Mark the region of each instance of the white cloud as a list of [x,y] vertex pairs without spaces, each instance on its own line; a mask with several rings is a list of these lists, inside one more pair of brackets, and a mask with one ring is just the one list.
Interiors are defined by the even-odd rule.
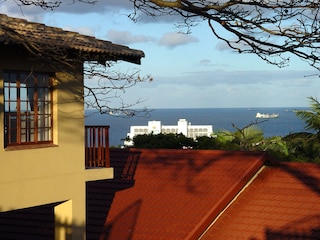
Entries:
[[51,10],[45,10],[39,7],[33,5],[23,4],[18,1],[0,1],[0,9],[6,8],[8,11],[8,13],[21,12],[28,14],[29,13],[36,13],[40,14],[43,13],[47,13],[50,11],[70,13],[74,14],[91,13],[103,13],[106,11],[117,11],[120,9],[124,9],[133,10],[133,3],[128,0],[113,0],[103,1],[96,1],[91,4],[84,1],[65,0],[61,1],[59,7],[55,8]]
[[155,41],[155,39],[149,36],[145,35],[135,35],[128,31],[109,30],[107,34],[107,39],[115,43],[124,44],[126,45],[134,43],[139,43],[150,42]]
[[[262,107],[283,106],[288,107],[307,106],[306,102],[307,96],[315,96],[320,86],[320,83],[316,77],[310,78],[305,78],[307,71],[277,70],[279,71],[229,71],[215,70],[217,71],[193,72],[186,73],[180,76],[154,76],[155,80],[152,84],[141,86],[134,91],[136,96],[144,96],[148,99],[146,103],[149,107],[174,107],[178,108],[189,107]],[[163,97],[164,92],[166,97]]]
[[[0,12],[12,16],[26,18],[31,21],[42,22],[50,26],[55,26],[89,35],[96,35],[97,38],[106,39],[118,44],[129,45],[133,43],[155,43],[153,44],[140,44],[138,48],[147,54],[139,68],[153,76],[155,80],[149,84],[140,84],[125,93],[125,97],[132,98],[134,103],[138,95],[142,99],[148,99],[145,104],[155,108],[160,107],[235,107],[283,105],[292,106],[304,104],[308,96],[315,96],[320,86],[319,78],[304,78],[305,75],[312,75],[312,68],[304,66],[299,60],[292,68],[278,69],[265,63],[255,56],[243,54],[235,54],[221,41],[217,42],[213,37],[206,24],[199,25],[193,29],[193,35],[188,35],[175,32],[166,33],[161,37],[162,33],[177,30],[172,28],[172,24],[179,22],[175,17],[153,18],[142,15],[136,25],[126,17],[133,11],[132,4],[129,0],[117,0],[99,1],[94,5],[80,3],[76,0],[74,5],[72,0],[62,1],[62,6],[54,11],[28,6],[20,8],[12,1],[0,1]],[[120,71],[125,71],[127,65],[123,65]],[[158,45],[168,47],[164,49]],[[176,47],[185,45],[187,46],[178,48]]]
[[197,66],[201,66],[206,67],[206,69],[210,67],[213,67],[226,68],[230,67],[230,65],[226,63],[214,62],[211,60],[207,58],[203,59],[202,59],[197,62],[196,63]]
[[23,18],[29,21],[40,22],[42,22],[43,18],[43,15],[47,12],[42,9],[38,7],[32,6],[20,6],[14,1],[0,1],[0,12],[1,14],[5,14],[11,17]]
[[231,50],[229,46],[223,41],[222,40],[218,42],[215,47],[216,50],[223,51],[227,50],[229,51]]
[[[316,81],[315,78],[305,78],[307,71],[293,71],[291,70],[287,71],[283,70],[273,71],[255,71],[251,70],[243,71],[225,71],[217,69],[212,71],[186,72],[179,76],[163,76],[155,77],[155,84],[175,84],[179,85],[183,84],[188,85],[195,87],[206,86],[214,86],[220,84],[228,85],[232,87],[236,85],[254,85],[259,84],[267,86],[281,86],[289,88],[296,87],[308,86],[312,85]],[[159,78],[159,81],[156,79]]]
[[243,41],[238,42],[238,39],[234,39],[234,38],[232,39],[228,39],[230,44],[234,49],[230,48],[230,47],[226,42],[221,40],[216,44],[215,49],[221,51],[237,51],[235,52],[239,51],[235,49],[241,49],[242,51],[248,49],[250,49],[250,47]]
[[[72,14],[76,15],[93,14],[108,14],[112,13],[123,14],[127,16],[134,14],[134,7],[133,3],[129,0],[104,0],[96,1],[92,4],[86,3],[85,1],[75,0],[67,0],[61,1],[60,6],[51,10],[45,10],[40,7],[35,6],[31,5],[26,5],[19,3],[19,1],[0,1],[0,13],[6,14],[13,17],[18,17],[27,19],[30,21],[41,22],[42,16],[51,12],[58,13]],[[181,21],[181,17],[169,15],[165,16],[160,16],[155,18],[147,15],[139,11],[136,16],[139,23],[157,23],[164,22],[173,24]]]
[[203,59],[199,61],[200,66],[201,65],[203,65],[207,66],[212,64],[210,59]]
[[166,33],[161,37],[159,41],[159,45],[165,46],[169,48],[174,48],[178,46],[185,45],[189,43],[198,42],[199,40],[197,38],[187,34],[184,34],[176,32],[169,32],[171,33]]
[[75,28],[71,26],[66,26],[62,29],[69,31],[77,32],[84,35],[91,36],[95,36],[95,34],[93,30],[93,29],[87,27],[83,27]]

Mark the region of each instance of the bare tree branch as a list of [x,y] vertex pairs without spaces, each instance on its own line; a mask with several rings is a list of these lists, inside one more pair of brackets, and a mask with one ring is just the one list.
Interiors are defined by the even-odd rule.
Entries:
[[[138,109],[143,100],[139,98],[135,101],[127,104],[122,97],[126,90],[135,86],[136,84],[148,81],[152,81],[152,77],[148,76],[140,77],[140,70],[126,71],[114,70],[115,61],[105,62],[105,58],[92,62],[85,62],[83,67],[84,73],[84,78],[90,79],[91,83],[84,87],[85,106],[89,108],[93,108],[104,114],[113,114],[124,116],[144,115],[148,113],[147,109]],[[27,52],[30,61],[52,67],[58,71],[64,69],[68,69],[71,71],[85,60],[90,58],[85,51],[78,51],[70,49],[57,41],[50,41],[50,45],[45,41],[37,41],[36,35],[31,41],[28,34],[24,35],[10,25],[0,21],[0,38],[2,35],[2,43],[6,45],[15,44],[15,46],[22,46]],[[43,2],[50,3],[46,1],[38,1],[37,5]],[[120,55],[119,59],[115,58],[115,60],[123,59]],[[107,59],[114,59],[111,56]],[[42,28],[41,23],[38,27]],[[24,0],[23,3],[28,4]],[[79,79],[82,85],[82,80]]]
[[133,87],[139,83],[153,80],[151,76],[140,77],[140,70],[135,70],[131,72],[123,72],[112,70],[114,63],[109,62],[105,65],[100,65],[96,62],[89,62],[85,64],[84,75],[94,83],[85,85],[85,97],[86,101],[85,103],[87,108],[93,108],[104,114],[105,113],[113,115],[130,116],[143,115],[147,114],[146,109],[139,110],[135,109],[131,109],[145,101],[139,98],[135,102],[127,103],[123,102],[122,94],[125,94],[126,90]]
[[[14,0],[18,6],[33,6],[40,7],[43,9],[50,9],[52,10],[58,8],[62,3],[62,1],[55,1],[37,0]],[[72,0],[71,4],[73,4],[77,2],[92,4],[94,4],[98,1],[96,0]],[[4,2],[8,0],[6,0],[1,1]]]
[[[282,67],[288,65],[290,58],[290,54],[295,55],[316,69],[320,71],[320,41],[319,0],[298,0],[300,1],[289,0],[199,0],[130,0],[134,6],[133,12],[129,17],[137,22],[140,11],[141,12],[153,17],[168,15],[179,15],[183,20],[177,26],[186,28],[189,34],[192,27],[203,21],[207,22],[214,36],[226,43],[228,47],[240,53],[251,53],[255,54],[267,62]],[[19,5],[31,5],[38,6],[45,9],[52,9],[57,8],[61,5],[62,1],[31,0],[14,0]],[[72,4],[78,2],[82,2],[90,4],[94,4],[99,0],[73,0]]]
[[139,12],[155,17],[166,15],[178,15],[184,19],[180,26],[187,27],[187,32],[190,32],[190,28],[202,21],[207,21],[210,28],[214,36],[226,43],[230,48],[240,53],[253,53],[269,63],[282,67],[287,65],[290,60],[290,53],[305,61],[313,67],[320,71],[320,33],[319,4],[319,0],[302,0],[298,1],[288,0],[219,0],[214,1],[204,0],[174,0],[170,1],[164,0],[129,0],[133,2],[135,8],[133,14],[129,17],[136,19]]

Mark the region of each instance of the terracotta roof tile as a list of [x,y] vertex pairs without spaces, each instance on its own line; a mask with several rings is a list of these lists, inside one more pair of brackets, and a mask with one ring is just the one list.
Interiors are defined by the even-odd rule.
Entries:
[[[258,153],[215,151],[177,150],[148,150],[144,149],[126,150],[117,150],[111,149],[111,156],[112,164],[115,169],[115,179],[90,182],[86,184],[87,194],[87,239],[157,239],[196,239],[207,229],[201,239],[252,239],[262,240],[293,239],[320,239],[320,165],[309,163],[280,163],[276,165],[270,165],[267,155]],[[44,207],[1,213],[1,236],[17,236],[30,239],[49,239],[53,233],[52,223],[53,219],[52,204]],[[41,228],[38,227],[39,219],[43,222]]]
[[221,216],[201,239],[301,239],[320,239],[320,193],[319,189],[320,177],[320,169],[318,165],[307,163],[284,163],[280,165],[268,167],[262,171],[252,183]]
[[[122,236],[130,236],[130,239],[193,239],[201,234],[208,225],[233,198],[264,163],[267,159],[264,155],[253,153],[218,151],[174,150],[145,150],[134,150],[139,153],[139,161],[135,173],[133,187],[117,192],[111,206],[105,226],[105,236],[108,235],[108,239],[127,239]],[[119,161],[119,154],[111,151],[112,161]]]
[[10,17],[0,13],[0,42],[7,44],[26,44],[28,41],[42,46],[53,46],[62,48],[67,50],[72,49],[81,52],[89,53],[89,55],[83,55],[84,60],[101,60],[105,61],[110,60],[123,60],[136,63],[140,63],[140,60],[144,55],[143,51],[131,49],[125,46],[114,44],[109,41],[100,40],[90,36],[86,36],[75,32],[66,31],[60,28],[50,27],[43,24],[31,22],[22,19]]
[[[201,239],[257,239],[261,240],[280,239],[320,239],[320,170],[319,165],[307,163],[278,163],[274,161],[269,162],[269,156],[258,153],[217,151],[173,150],[156,150],[137,149],[133,150],[111,150],[111,158],[115,171],[115,181],[102,181],[104,198],[109,199],[103,207],[98,207],[100,214],[100,226],[103,219],[105,220],[104,229],[101,234],[96,232],[96,239],[100,234],[100,239],[196,239],[207,229]],[[138,165],[131,164],[131,173],[134,173],[134,179],[122,181],[121,176],[127,175],[128,165],[133,158]],[[92,199],[97,197],[94,190],[94,183],[92,183]],[[231,205],[223,211],[227,204]]]

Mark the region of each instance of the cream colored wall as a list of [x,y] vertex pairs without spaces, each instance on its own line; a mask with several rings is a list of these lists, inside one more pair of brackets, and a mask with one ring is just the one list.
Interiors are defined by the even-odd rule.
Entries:
[[[57,145],[54,147],[33,149],[13,150],[4,149],[3,144],[0,147],[1,163],[1,169],[4,170],[0,175],[0,191],[5,197],[1,202],[1,209],[6,210],[42,204],[44,203],[70,199],[78,187],[74,182],[75,178],[84,170],[84,146],[83,142],[84,136],[84,125],[83,102],[75,99],[75,95],[80,94],[82,79],[80,74],[76,80],[72,75],[57,73],[57,78],[54,90],[54,98],[58,100],[58,104],[54,104],[55,121],[54,126],[55,130],[54,141]],[[33,65],[26,65],[24,61],[20,63],[16,61],[12,62],[6,61],[2,54],[0,67],[7,70],[43,71],[43,69],[52,71],[41,66]],[[0,128],[1,138],[3,142],[3,116],[1,116],[2,122]]]
[[[78,225],[85,224],[85,182],[89,180],[106,179],[114,177],[112,168],[85,170],[84,147],[84,105],[81,98],[83,87],[82,73],[75,78],[73,74],[60,73],[56,73],[57,78],[55,82],[54,93],[54,142],[55,146],[43,148],[16,150],[8,150],[4,148],[3,97],[3,85],[2,70],[24,70],[29,71],[32,69],[36,71],[51,70],[39,65],[29,65],[25,64],[25,60],[20,52],[8,53],[0,47],[1,54],[0,63],[0,165],[1,172],[0,177],[0,211],[5,211],[23,208],[56,202],[72,200],[72,220]],[[21,61],[13,60],[12,56],[22,56]]]

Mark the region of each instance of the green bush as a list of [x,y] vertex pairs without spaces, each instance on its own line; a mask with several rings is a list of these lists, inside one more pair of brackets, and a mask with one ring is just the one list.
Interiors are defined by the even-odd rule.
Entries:
[[311,162],[320,163],[320,104],[318,100],[314,98],[310,98],[312,111],[297,111],[297,116],[304,120],[306,123],[306,129],[315,131],[315,133],[311,133],[303,132],[290,134],[282,138],[277,136],[269,138],[264,138],[262,131],[256,126],[259,122],[251,123],[243,128],[239,128],[233,124],[236,130],[233,132],[222,130],[218,131],[214,137],[199,137],[195,140],[191,138],[187,138],[182,134],[152,134],[138,135],[133,138],[134,147],[139,148],[153,148],[176,149],[186,148],[201,149],[232,150],[257,151],[264,151],[268,152],[280,161],[288,161]]
[[185,137],[183,134],[157,134],[149,133],[151,134],[138,135],[133,138],[134,146],[136,148],[151,148],[162,149],[160,148],[167,149],[180,149],[184,147],[194,148],[194,143],[193,139]]

